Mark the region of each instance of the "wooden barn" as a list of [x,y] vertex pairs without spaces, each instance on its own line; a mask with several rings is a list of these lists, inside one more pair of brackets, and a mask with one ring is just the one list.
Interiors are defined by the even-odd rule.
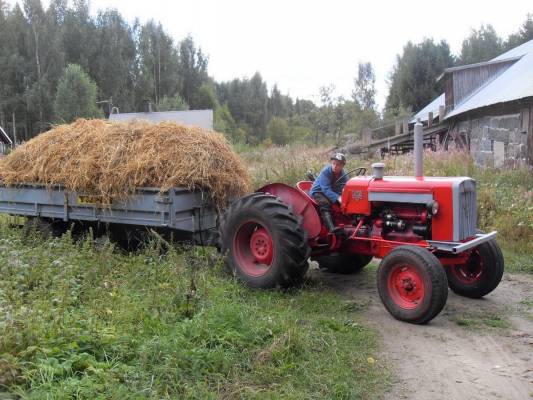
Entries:
[[477,164],[496,167],[521,163],[533,164],[533,39],[489,61],[446,69],[439,79],[444,80],[445,92],[418,113],[412,121],[419,118],[428,126],[428,118],[436,117],[429,125],[439,123],[446,126],[446,133],[440,138],[448,147],[452,142],[459,146],[468,148]]

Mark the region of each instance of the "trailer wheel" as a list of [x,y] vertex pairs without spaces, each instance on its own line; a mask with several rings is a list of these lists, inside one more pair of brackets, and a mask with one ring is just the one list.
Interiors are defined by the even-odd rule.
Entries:
[[223,253],[227,254],[227,263],[233,273],[248,286],[260,288],[287,287],[300,283],[308,269],[308,259],[310,251],[307,241],[307,234],[302,228],[302,218],[292,213],[290,207],[275,196],[262,193],[254,193],[240,199],[233,203],[221,218],[220,225],[221,248]]
[[365,266],[369,264],[373,257],[365,255],[342,253],[334,253],[332,254],[320,256],[315,258],[320,268],[332,273],[345,274],[352,274],[361,271]]
[[492,240],[481,244],[473,249],[466,264],[449,266],[446,270],[450,289],[459,295],[471,298],[480,298],[493,291],[499,284],[502,278],[504,269],[504,261],[502,253],[496,241]]
[[389,253],[381,262],[378,270],[377,279],[378,292],[385,307],[395,319],[417,324],[425,324],[438,315],[446,303],[448,291],[447,278],[442,266],[437,258],[426,249],[414,246],[400,246]]

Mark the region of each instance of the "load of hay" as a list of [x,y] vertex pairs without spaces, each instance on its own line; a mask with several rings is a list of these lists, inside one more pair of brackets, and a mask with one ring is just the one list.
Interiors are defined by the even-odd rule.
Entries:
[[108,204],[117,200],[124,200],[138,187],[156,187],[164,191],[176,186],[186,187],[192,190],[201,190],[210,194],[217,207],[223,208],[231,198],[241,196],[250,190],[250,180],[247,170],[221,134],[201,128],[184,126],[173,122],[154,124],[144,121],[126,123],[80,119],[71,124],[58,126],[40,135],[20,146],[0,162],[0,176],[4,184],[39,183],[47,185],[63,185],[69,190],[96,197],[99,203]]

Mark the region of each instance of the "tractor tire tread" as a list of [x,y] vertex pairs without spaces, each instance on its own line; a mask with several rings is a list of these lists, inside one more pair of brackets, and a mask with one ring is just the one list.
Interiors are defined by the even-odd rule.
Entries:
[[[269,288],[278,286],[283,287],[289,287],[300,283],[308,268],[307,259],[310,251],[307,241],[307,235],[302,226],[302,218],[294,214],[288,206],[275,196],[263,193],[252,193],[232,203],[227,210],[219,220],[220,242],[222,253],[229,252],[231,244],[231,240],[227,238],[228,229],[231,229],[232,222],[244,211],[263,218],[267,221],[276,221],[273,225],[279,238],[279,242],[283,249],[283,267],[278,269],[273,279],[261,280],[256,280],[239,275],[241,279],[251,286]],[[231,264],[230,268],[235,272],[237,267]],[[232,262],[227,260],[229,264]]]
[[[377,277],[378,291],[382,301],[385,306],[394,317],[400,320],[416,324],[426,324],[440,313],[446,304],[448,293],[448,285],[446,273],[436,256],[424,248],[408,245],[398,247],[384,257],[379,267]],[[394,309],[389,302],[386,280],[384,274],[395,257],[406,259],[417,260],[420,266],[426,271],[431,282],[430,296],[427,308],[419,315],[411,316],[410,312]]]

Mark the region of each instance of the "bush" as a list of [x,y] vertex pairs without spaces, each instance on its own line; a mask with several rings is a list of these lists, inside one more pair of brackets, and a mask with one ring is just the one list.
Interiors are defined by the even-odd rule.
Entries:
[[269,122],[267,126],[267,137],[275,144],[280,145],[284,145],[288,143],[290,138],[289,126],[285,120],[277,117],[272,117]]

